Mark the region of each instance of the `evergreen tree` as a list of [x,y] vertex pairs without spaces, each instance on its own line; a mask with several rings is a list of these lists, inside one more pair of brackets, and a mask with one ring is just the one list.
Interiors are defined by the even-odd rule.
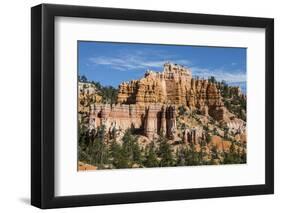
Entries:
[[208,80],[210,81],[208,82],[215,83],[217,82],[214,76],[211,76]]
[[89,81],[88,80],[85,75],[80,76],[80,80],[79,78],[80,81],[85,83]]
[[132,134],[130,129],[127,129],[122,139],[123,143],[122,147],[123,153],[125,158],[127,158],[129,162],[133,162],[134,156],[134,148],[136,141],[135,137]]
[[201,140],[200,143],[200,150],[199,155],[200,161],[200,165],[205,165],[209,163],[206,161],[207,151],[207,144],[206,142]]
[[232,142],[229,150],[230,153],[235,153],[235,149],[236,151],[235,147],[234,142]]
[[123,143],[122,142],[122,146],[117,144],[116,142],[113,142],[111,146],[111,155],[113,159],[113,166],[117,168],[131,168],[134,163],[136,163],[140,164],[141,162],[141,153],[140,148],[135,137],[132,134],[130,129],[128,129],[125,133],[122,139]]
[[103,166],[103,164],[107,161],[107,157],[109,157],[105,155],[106,151],[106,147],[104,142],[105,136],[105,128],[104,126],[100,126],[102,127],[98,128],[97,135],[91,143],[91,144],[89,147],[89,153],[91,157],[90,160],[90,164],[95,165],[96,165],[99,167]]
[[118,169],[121,168],[129,168],[129,160],[128,153],[125,148],[121,145],[120,145],[115,141],[114,140],[111,144],[110,149],[110,154],[112,158],[111,161],[113,166]]
[[78,157],[79,161],[80,161],[84,162],[89,163],[90,159],[90,157],[87,152],[87,147],[89,144],[89,136],[87,131],[84,125],[79,125],[78,134]]
[[211,159],[218,159],[218,153],[217,146],[212,146],[211,151]]
[[184,151],[185,165],[188,166],[192,165],[192,161],[193,155],[192,144],[191,146],[186,148]]
[[142,162],[141,150],[139,145],[137,141],[134,141],[133,148],[133,161],[138,164],[141,164]]
[[157,167],[159,164],[155,150],[155,147],[154,142],[151,142],[149,145],[149,146],[146,151],[145,156],[144,166],[147,167]]
[[182,147],[178,149],[177,148],[176,157],[177,161],[176,165],[179,166],[184,166],[186,162],[185,161],[185,151],[183,147]]
[[229,129],[226,125],[223,129],[224,131],[224,137],[227,141],[229,138]]
[[120,165],[121,153],[122,148],[114,139],[110,145],[110,153],[111,161],[112,165],[116,168],[119,168]]
[[185,161],[186,165],[190,166],[199,165],[200,165],[200,155],[196,150],[195,146],[192,142],[189,149],[186,149],[185,154]]
[[129,168],[133,165],[132,164],[129,158],[129,154],[127,150],[122,147],[121,151],[120,152],[120,156],[117,162],[116,168]]
[[247,157],[245,148],[243,148],[241,155],[241,163],[246,163],[247,161]]
[[178,108],[178,112],[180,116],[182,116],[186,114],[186,109],[183,105],[179,107]]
[[174,162],[171,146],[168,142],[168,141],[165,137],[161,136],[160,136],[158,140],[160,142],[159,153],[159,157],[161,158],[160,163],[160,167],[162,167],[173,166]]
[[229,152],[225,153],[224,159],[223,163],[226,164],[237,164],[241,163],[242,160],[240,154],[239,155],[236,151],[236,149],[233,141],[230,147]]

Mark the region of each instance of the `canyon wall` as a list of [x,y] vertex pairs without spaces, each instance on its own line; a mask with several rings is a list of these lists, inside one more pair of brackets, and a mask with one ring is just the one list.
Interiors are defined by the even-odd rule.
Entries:
[[124,131],[129,128],[142,133],[150,139],[153,139],[156,134],[158,135],[161,133],[169,138],[173,138],[173,132],[176,128],[176,111],[174,106],[167,106],[159,104],[150,104],[149,106],[145,106],[133,104],[129,105],[119,104],[114,105],[102,104],[92,104],[90,108],[89,115],[89,131],[96,129],[98,127],[103,125],[107,131],[112,132],[113,130],[120,131]]
[[129,82],[124,82],[120,84],[117,102],[124,104],[137,104],[158,103],[167,104],[186,105],[187,101],[187,94],[190,89],[192,76],[190,71],[182,66],[165,63],[164,66],[164,72],[159,72],[147,71],[143,79],[138,80],[134,80]]
[[145,105],[153,103],[180,105],[187,106],[192,110],[196,110],[205,115],[209,115],[213,117],[217,120],[224,120],[224,109],[221,95],[216,84],[205,80],[193,79],[191,71],[183,66],[165,63],[163,72],[158,72],[148,71],[142,79],[128,82],[123,82],[119,87],[117,103],[124,104],[130,104]]
[[[159,72],[147,71],[144,77],[139,80],[133,80],[129,82],[124,82],[120,84],[116,104],[101,104],[101,96],[97,95],[96,87],[83,83],[79,84],[79,119],[83,118],[87,120],[89,131],[97,129],[97,127],[104,126],[109,133],[116,131],[125,131],[128,127],[152,140],[157,135],[163,134],[168,138],[175,139],[177,132],[177,123],[176,119],[178,107],[183,106],[191,112],[212,117],[217,121],[226,121],[230,113],[224,106],[220,92],[219,85],[208,80],[194,79],[190,70],[182,66],[166,63],[163,72]],[[202,133],[198,133],[197,129],[192,127],[184,130],[184,141],[196,143],[198,137],[202,137]],[[241,95],[241,90],[233,88],[231,93]],[[235,129],[238,124],[233,121],[229,127]],[[90,100],[91,104],[84,103],[86,99]]]

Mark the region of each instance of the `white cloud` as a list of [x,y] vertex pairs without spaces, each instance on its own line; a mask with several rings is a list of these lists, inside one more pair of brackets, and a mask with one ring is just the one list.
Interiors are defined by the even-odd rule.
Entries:
[[222,81],[223,80],[227,82],[242,82],[246,81],[246,72],[244,72],[241,70],[229,70],[221,68],[217,69],[212,69],[197,67],[190,67],[192,74],[198,76],[202,78],[207,78],[211,76],[214,76],[218,81]]
[[[93,57],[89,58],[90,62],[96,65],[102,65],[109,66],[113,69],[121,70],[126,71],[132,71],[142,69],[142,70],[150,68],[160,68],[164,66],[162,65],[168,61],[168,60],[158,60],[148,59],[144,57],[138,55],[132,56],[134,55],[122,55],[124,56],[108,57],[101,56],[99,57]],[[176,59],[172,60],[173,59],[169,60],[174,63],[185,65],[185,66],[190,64],[192,63],[188,60],[182,59]]]
[[[130,54],[122,52],[113,57],[111,56],[103,56],[93,57],[89,58],[89,62],[93,65],[102,65],[110,67],[112,69],[123,71],[143,71],[149,69],[157,69],[162,70],[163,64],[170,60],[171,63],[180,64],[188,67],[191,69],[193,76],[197,76],[201,78],[207,78],[213,76],[219,81],[223,80],[230,83],[233,82],[246,82],[246,72],[239,70],[231,70],[220,68],[211,69],[198,66],[192,66],[192,62],[190,60],[178,58],[175,58],[175,56],[166,54],[162,52],[162,53],[150,51],[145,51],[136,50],[135,52],[131,52]],[[163,60],[155,59],[159,55],[164,55],[167,60]],[[234,61],[231,65],[233,66],[235,64]]]

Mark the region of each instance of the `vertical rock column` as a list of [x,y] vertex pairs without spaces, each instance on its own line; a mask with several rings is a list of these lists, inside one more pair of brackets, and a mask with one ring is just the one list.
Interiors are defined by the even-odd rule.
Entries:
[[160,133],[164,134],[162,135],[165,136],[166,136],[167,131],[166,118],[166,107],[164,106],[162,107],[161,116],[161,124]]
[[177,128],[176,127],[176,111],[174,106],[168,106],[166,112],[167,112],[166,116],[167,124],[167,137],[173,139],[175,137]]
[[109,107],[106,103],[106,105],[102,106],[100,114],[101,116],[101,126],[105,126],[105,129],[108,130],[110,126],[109,122],[108,124],[108,119],[110,111],[110,105]]
[[95,111],[95,107],[93,103],[92,105],[90,105],[89,120],[89,132],[91,132],[96,129],[97,125],[96,121],[97,119],[97,117]]
[[144,133],[151,141],[156,133],[157,129],[157,113],[153,108],[152,106],[148,106],[146,116],[144,131]]

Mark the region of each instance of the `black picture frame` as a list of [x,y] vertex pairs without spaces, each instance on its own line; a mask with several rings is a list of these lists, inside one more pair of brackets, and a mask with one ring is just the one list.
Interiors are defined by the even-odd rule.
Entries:
[[[206,198],[268,194],[274,193],[274,20],[269,18],[263,18],[217,15],[139,10],[106,8],[98,7],[74,6],[46,4],[42,4],[31,8],[31,204],[37,207],[45,209],[52,208],[114,204],[148,202],[176,200]],[[122,193],[102,194],[63,196],[57,197],[54,195],[55,183],[54,159],[55,107],[54,62],[55,58],[54,35],[54,21],[57,16],[70,17],[93,18],[137,21],[190,24],[245,27],[258,28],[264,28],[266,33],[265,63],[266,107],[266,113],[265,160],[265,184],[258,185],[232,186],[206,188],[153,191]]]

